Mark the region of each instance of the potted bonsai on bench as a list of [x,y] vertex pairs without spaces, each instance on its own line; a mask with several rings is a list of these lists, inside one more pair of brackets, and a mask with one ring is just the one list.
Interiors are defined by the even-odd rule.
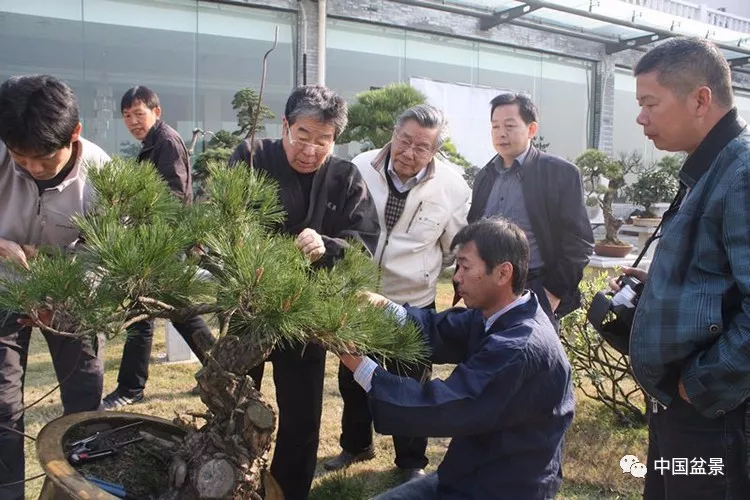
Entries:
[[654,227],[659,224],[661,217],[654,208],[655,203],[668,202],[676,194],[677,184],[672,157],[668,156],[663,158],[649,170],[642,173],[636,181],[625,189],[625,194],[630,201],[643,207],[644,211],[641,216],[633,218],[633,225],[639,226]]
[[[593,186],[598,191],[597,198],[603,213],[605,232],[605,238],[596,241],[594,251],[597,255],[605,257],[624,257],[632,251],[633,246],[620,240],[617,235],[623,222],[615,217],[613,211],[613,202],[617,193],[625,184],[623,167],[624,161],[615,160],[603,152],[595,149],[588,149],[573,161],[580,169],[585,186]],[[601,179],[607,179],[607,185],[600,185]]]

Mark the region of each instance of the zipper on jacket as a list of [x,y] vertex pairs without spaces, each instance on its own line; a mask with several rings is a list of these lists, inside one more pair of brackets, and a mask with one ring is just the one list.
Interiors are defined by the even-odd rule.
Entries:
[[42,198],[40,193],[38,200],[38,205],[37,216],[39,216],[41,214],[41,210]]
[[[631,367],[632,374],[635,381],[650,401],[651,405],[651,409],[653,414],[658,414],[660,406],[665,409],[667,408],[656,398],[650,394],[638,380],[634,370],[633,371]],[[632,351],[633,353],[632,345],[633,339],[632,330],[631,326],[631,333],[629,341],[629,350],[631,354],[631,365],[632,363]],[[635,324],[635,320],[638,314],[638,310],[637,307],[633,317],[633,324]]]
[[409,233],[413,223],[416,217],[420,211],[423,203],[421,200],[418,205],[407,226],[406,231],[407,235]]

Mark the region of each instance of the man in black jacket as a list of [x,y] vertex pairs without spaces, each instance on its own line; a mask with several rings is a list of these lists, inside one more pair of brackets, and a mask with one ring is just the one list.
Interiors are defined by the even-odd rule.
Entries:
[[[142,142],[142,148],[138,156],[138,162],[149,162],[154,165],[175,195],[186,203],[190,203],[192,199],[191,174],[188,153],[184,142],[179,134],[171,127],[161,120],[161,111],[159,99],[156,93],[144,86],[130,88],[123,96],[121,102],[121,110],[125,124],[133,136]],[[102,409],[114,409],[143,400],[145,387],[148,377],[148,370],[153,340],[154,320],[137,322],[129,329],[124,348],[119,372],[117,389],[106,396],[102,402]],[[197,316],[172,324],[202,363],[214,340],[210,329],[201,317]]]
[[[347,121],[347,108],[345,100],[325,86],[300,86],[292,92],[286,104],[281,140],[257,140],[252,149],[248,140],[240,144],[229,160],[230,165],[246,164],[264,172],[279,183],[279,196],[286,212],[286,218],[279,231],[295,236],[298,248],[316,265],[329,266],[342,257],[349,246],[348,240],[360,241],[372,254],[376,247],[380,231],[377,211],[364,181],[355,164],[331,155],[335,140],[344,129]],[[308,496],[316,465],[322,404],[325,361],[325,350],[318,344],[277,347],[268,358],[274,365],[273,375],[279,412],[279,425],[271,472],[281,487],[287,500],[304,499]],[[265,366],[261,364],[250,372],[259,390]]]
[[492,142],[498,154],[478,173],[474,183],[471,208],[468,217],[469,224],[483,217],[502,215],[522,228],[529,242],[531,257],[526,287],[536,293],[542,307],[555,325],[559,327],[557,319],[580,307],[580,295],[577,288],[593,250],[593,234],[585,207],[580,173],[576,166],[561,158],[540,151],[530,144],[538,129],[538,115],[536,107],[529,97],[522,93],[503,93],[491,100]]

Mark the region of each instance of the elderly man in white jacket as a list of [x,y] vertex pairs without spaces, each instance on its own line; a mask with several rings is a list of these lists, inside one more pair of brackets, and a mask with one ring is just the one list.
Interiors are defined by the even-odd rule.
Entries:
[[[360,171],[376,204],[381,230],[375,257],[381,271],[379,291],[395,303],[434,309],[437,283],[441,271],[454,260],[449,247],[454,236],[467,222],[471,191],[460,173],[460,168],[438,159],[438,152],[445,138],[446,121],[440,110],[428,105],[417,105],[407,110],[397,119],[391,142],[380,149],[362,153],[352,160]],[[359,461],[369,460],[375,456],[372,444],[372,421],[365,393],[353,379],[351,371],[339,366],[339,387],[344,403],[342,420],[341,453],[323,465],[328,470],[337,470]],[[428,439],[394,436],[395,465],[403,471],[405,480],[421,477],[428,462],[425,453]],[[419,380],[430,375],[430,366],[407,367],[407,374]]]

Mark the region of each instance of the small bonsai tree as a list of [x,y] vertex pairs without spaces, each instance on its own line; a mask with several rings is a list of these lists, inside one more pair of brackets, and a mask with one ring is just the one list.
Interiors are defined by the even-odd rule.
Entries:
[[233,109],[237,112],[238,130],[231,132],[224,130],[219,130],[213,134],[204,151],[198,155],[192,167],[193,182],[199,195],[204,193],[203,186],[208,175],[208,164],[213,163],[226,163],[234,150],[243,140],[250,135],[254,118],[257,110],[258,116],[256,132],[264,130],[263,120],[276,118],[274,114],[262,101],[259,106],[259,94],[250,88],[244,88],[235,93],[232,102]]
[[[598,201],[603,213],[605,228],[605,237],[600,243],[613,245],[626,246],[618,237],[618,232],[623,222],[614,217],[612,205],[617,192],[625,185],[622,161],[614,160],[605,153],[595,149],[589,149],[577,157],[574,162],[580,169],[585,186],[590,186],[590,192]],[[601,185],[600,181],[601,177],[607,179],[607,186]]]
[[647,218],[659,218],[653,209],[653,204],[660,202],[669,201],[675,194],[677,186],[674,179],[667,170],[656,168],[641,175],[636,182],[626,188],[625,193],[629,200],[639,205],[643,206],[645,211],[642,217]]

